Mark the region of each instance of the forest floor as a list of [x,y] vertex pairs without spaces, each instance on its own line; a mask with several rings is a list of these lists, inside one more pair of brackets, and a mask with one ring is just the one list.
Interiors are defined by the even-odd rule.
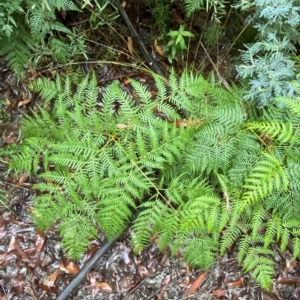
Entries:
[[[299,262],[293,260],[290,252],[281,253],[278,248],[278,255],[274,258],[276,274],[270,291],[263,290],[251,278],[251,273],[245,274],[237,260],[237,250],[234,246],[223,256],[207,271],[192,267],[183,261],[181,253],[171,257],[167,248],[163,253],[159,252],[154,237],[140,255],[135,254],[130,244],[130,229],[126,229],[122,236],[108,249],[66,299],[132,300],[187,299],[254,299],[274,300],[283,299],[300,299],[300,273]],[[57,299],[86,263],[105,243],[105,238],[100,231],[98,240],[93,240],[81,261],[70,261],[65,255],[61,247],[57,226],[43,232],[34,227],[31,217],[33,210],[32,201],[37,193],[32,189],[38,178],[30,177],[26,173],[15,176],[8,174],[4,160],[0,164],[0,188],[3,192],[0,204],[1,217],[0,222],[0,299],[6,300]],[[86,71],[93,69],[98,76],[99,88],[103,88],[113,80],[118,79],[126,86],[128,78],[137,78],[145,83],[151,89],[153,82],[147,73],[135,68],[144,61],[135,41],[125,38],[130,36],[126,25],[119,21],[117,27],[106,27],[93,33],[93,41],[89,45],[91,60],[75,64]],[[0,147],[10,144],[18,143],[20,139],[20,123],[24,115],[35,109],[40,100],[32,94],[28,86],[31,80],[40,76],[53,76],[53,70],[48,66],[38,70],[28,70],[24,81],[19,82],[2,60],[0,66],[0,100],[6,100],[0,103],[2,112],[0,128]],[[199,50],[199,43],[190,43],[188,52],[177,57],[173,65],[179,75],[187,65],[206,74],[214,70],[220,79],[231,80],[235,78],[234,65],[235,58],[230,51],[232,50],[225,32],[219,42],[212,47]],[[154,35],[159,36],[157,27],[153,26],[154,19],[145,8],[133,5],[128,10],[128,15],[146,44],[150,54],[154,56],[163,72],[169,72],[170,65],[165,57],[160,55],[154,45]],[[180,24],[185,23],[180,14],[180,7],[175,7],[167,26],[178,28]],[[203,15],[199,15],[187,25],[194,32],[204,32],[206,21],[199,21]],[[69,21],[72,26],[80,25],[83,31],[90,31],[88,23],[83,21],[85,16],[77,17],[71,14]],[[56,68],[55,72],[66,73],[75,71],[70,65],[63,68]],[[100,59],[116,63],[96,63]],[[137,24],[137,18],[142,20]]]

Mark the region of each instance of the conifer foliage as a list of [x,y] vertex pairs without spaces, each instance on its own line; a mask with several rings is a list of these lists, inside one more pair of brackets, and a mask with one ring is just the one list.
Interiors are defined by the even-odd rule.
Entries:
[[[43,192],[35,199],[34,216],[37,225],[43,229],[58,223],[64,248],[71,257],[80,258],[92,238],[96,238],[100,228],[110,238],[120,234],[137,208],[142,209],[132,227],[132,244],[137,252],[147,245],[153,234],[157,233],[157,242],[161,250],[169,247],[174,255],[180,248],[189,263],[206,269],[231,246],[237,245],[239,260],[264,288],[269,288],[274,272],[272,256],[275,242],[283,252],[290,242],[294,245],[294,258],[300,253],[300,185],[300,151],[299,144],[300,106],[290,99],[280,99],[281,105],[274,104],[264,109],[257,110],[248,103],[244,104],[237,89],[230,92],[208,82],[200,76],[185,71],[179,79],[171,72],[167,87],[165,80],[154,74],[157,90],[155,97],[139,82],[130,80],[135,93],[124,90],[118,81],[113,82],[102,96],[98,95],[97,81],[94,74],[86,78],[75,89],[69,77],[63,82],[58,76],[55,83],[48,79],[40,79],[32,85],[45,101],[45,106],[24,121],[22,128],[23,139],[21,145],[11,146],[4,151],[10,155],[10,169],[18,172],[22,170],[39,176],[41,180],[34,188]],[[53,108],[50,113],[47,108],[50,102]],[[282,108],[283,101],[287,104]]]

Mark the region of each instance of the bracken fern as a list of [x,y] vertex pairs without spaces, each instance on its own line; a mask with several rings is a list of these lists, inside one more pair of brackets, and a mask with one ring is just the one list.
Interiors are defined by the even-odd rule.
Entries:
[[[85,78],[75,89],[70,79],[51,81],[47,79],[40,79],[33,84],[33,89],[39,92],[45,102],[44,106],[23,121],[22,132],[24,137],[21,145],[12,145],[2,152],[10,156],[10,169],[36,174],[42,181],[34,186],[43,193],[35,199],[34,216],[37,225],[43,229],[58,223],[64,248],[71,257],[80,258],[91,239],[97,236],[101,228],[109,239],[120,234],[137,208],[141,210],[131,229],[133,247],[137,253],[147,245],[153,235],[157,234],[157,244],[161,250],[169,247],[173,255],[181,248],[184,258],[192,264],[206,269],[231,246],[238,245],[238,259],[263,287],[269,288],[274,272],[272,258],[273,244],[277,243],[283,252],[291,242],[294,248],[294,258],[300,253],[300,185],[300,150],[299,145],[300,107],[296,101],[288,98],[275,100],[272,106],[257,110],[248,103],[244,104],[237,89],[230,92],[206,81],[203,77],[185,71],[178,80],[173,71],[168,82],[153,74],[157,89],[156,96],[152,96],[145,86],[131,79],[132,94],[123,90],[118,81],[113,82],[102,96],[98,95],[96,75]],[[54,107],[51,112],[47,111],[50,104]]]

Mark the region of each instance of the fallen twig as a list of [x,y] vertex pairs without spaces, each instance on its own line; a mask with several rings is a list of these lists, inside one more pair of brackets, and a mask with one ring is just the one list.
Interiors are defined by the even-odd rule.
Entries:
[[133,26],[125,11],[123,6],[122,5],[119,0],[116,0],[116,2],[119,12],[130,32],[133,38],[137,40],[140,49],[146,61],[151,69],[156,73],[164,77],[165,76],[163,72],[159,66],[156,60],[151,56],[147,50],[145,45],[141,38]]

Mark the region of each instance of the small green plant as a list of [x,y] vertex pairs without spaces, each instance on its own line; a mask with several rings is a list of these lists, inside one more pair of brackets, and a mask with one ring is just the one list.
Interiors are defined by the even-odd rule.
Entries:
[[167,35],[171,37],[171,38],[167,45],[168,57],[169,62],[172,63],[172,62],[177,54],[182,51],[187,50],[187,46],[186,43],[185,38],[190,37],[188,38],[194,37],[194,33],[185,30],[185,26],[184,25],[180,25],[180,27],[178,31],[174,31],[170,30]]

